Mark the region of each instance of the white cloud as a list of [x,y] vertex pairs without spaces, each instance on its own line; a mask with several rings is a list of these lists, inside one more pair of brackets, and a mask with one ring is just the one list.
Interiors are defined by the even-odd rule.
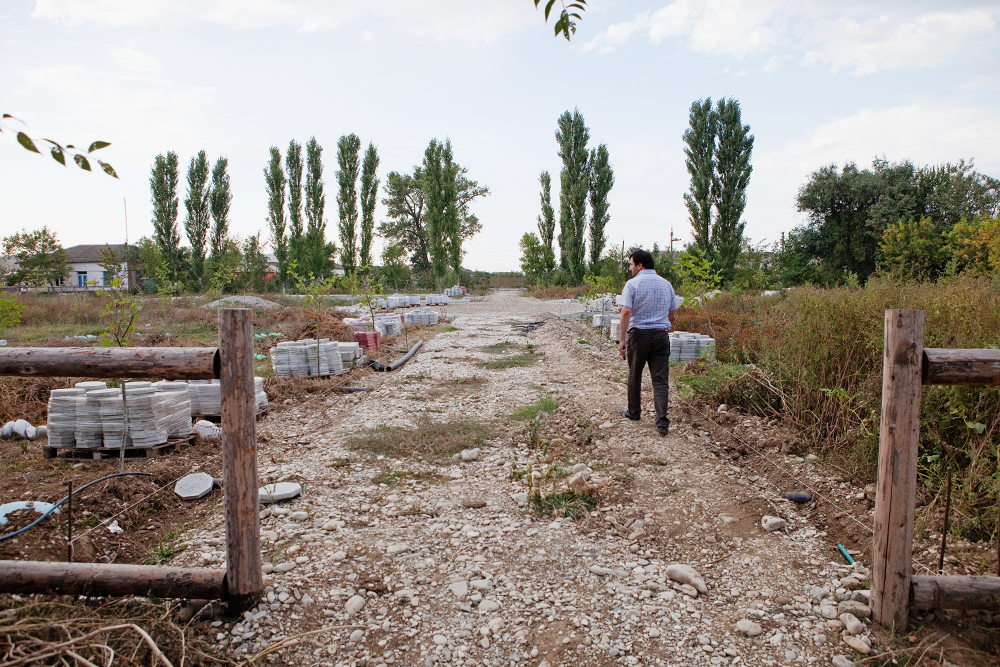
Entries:
[[155,73],[162,70],[162,63],[155,58],[139,50],[136,45],[135,41],[130,40],[123,48],[109,48],[108,51],[111,60],[121,68],[132,71],[146,73]]
[[870,3],[852,2],[833,4],[819,0],[793,3],[781,0],[676,0],[650,14],[638,14],[633,21],[612,25],[585,45],[585,50],[598,49],[598,53],[606,53],[640,33],[654,44],[670,39],[678,39],[692,50],[701,53],[741,58],[756,54],[773,54],[764,71],[774,69],[780,63],[774,57],[786,58],[794,52],[804,65],[824,64],[833,72],[845,70],[858,74],[887,70],[937,66],[965,57],[976,57],[995,43],[997,7],[973,2],[952,2],[942,9],[940,5],[916,2],[884,2],[877,5],[879,13],[874,13]]
[[369,43],[374,40],[374,36],[369,30],[364,30],[361,34],[362,39],[363,43]]
[[335,29],[347,23],[369,17],[392,21],[412,36],[490,43],[512,32],[537,24],[541,15],[527,2],[470,3],[465,0],[383,0],[377,3],[361,3],[351,0],[256,0],[249,2],[238,0],[43,0],[37,0],[34,18],[55,21],[69,25],[85,23],[114,26],[181,24],[197,21],[222,24],[237,28],[286,26],[305,32]]

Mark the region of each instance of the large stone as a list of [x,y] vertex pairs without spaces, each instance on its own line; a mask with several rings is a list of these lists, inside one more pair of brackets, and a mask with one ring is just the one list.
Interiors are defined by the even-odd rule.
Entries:
[[467,462],[476,460],[480,457],[481,453],[481,448],[475,448],[471,449],[462,450],[460,454],[461,460]]
[[666,570],[666,575],[672,580],[682,584],[688,584],[694,587],[700,593],[707,594],[708,590],[704,580],[698,572],[690,566],[685,564],[674,563],[668,566]]
[[843,623],[845,629],[849,634],[854,635],[860,634],[865,631],[865,626],[855,615],[848,613],[844,613],[839,616],[839,620]]
[[593,574],[604,577],[605,576],[611,576],[615,574],[614,570],[609,568],[603,567],[597,565],[593,565],[589,567],[589,571]]
[[757,623],[748,619],[743,619],[737,622],[736,626],[739,631],[750,637],[754,637],[759,635],[763,632],[763,628]]
[[529,495],[525,492],[520,492],[512,495],[512,499],[519,505],[526,505],[529,501]]
[[787,526],[787,522],[785,520],[778,517],[770,516],[763,516],[761,522],[762,527],[768,532],[772,532],[783,529]]
[[865,655],[869,654],[871,650],[869,645],[856,636],[847,634],[846,633],[842,636],[843,642],[859,653]]
[[393,557],[400,554],[410,551],[410,546],[406,544],[392,544],[387,547],[386,552],[388,556]]
[[855,667],[855,663],[846,657],[841,655],[837,655],[832,658],[832,663],[833,667]]
[[482,613],[490,613],[496,611],[500,608],[500,604],[494,600],[486,599],[479,603],[478,609]]
[[349,599],[345,605],[344,610],[349,617],[352,617],[364,608],[366,602],[364,598],[358,595],[355,595]]
[[262,504],[268,504],[294,498],[301,494],[302,489],[301,485],[291,482],[280,482],[273,484],[265,485],[259,489],[259,502]]
[[453,594],[457,597],[462,598],[468,595],[469,589],[468,583],[464,581],[459,581],[449,585],[449,588]]
[[473,580],[470,582],[471,586],[477,589],[484,591],[490,591],[493,587],[493,582],[487,579],[481,579],[477,580]]
[[213,485],[213,477],[206,473],[200,472],[187,475],[180,479],[176,482],[174,491],[177,496],[184,500],[190,501],[199,499],[206,496],[211,492]]
[[871,609],[869,606],[853,600],[846,600],[841,602],[840,602],[837,609],[839,614],[851,614],[860,619],[865,619],[871,617]]

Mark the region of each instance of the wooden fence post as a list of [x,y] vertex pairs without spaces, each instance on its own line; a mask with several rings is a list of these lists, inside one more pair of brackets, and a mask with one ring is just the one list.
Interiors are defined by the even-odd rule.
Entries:
[[219,333],[223,478],[225,498],[225,528],[227,544],[226,587],[230,613],[240,613],[257,602],[263,590],[256,449],[256,408],[254,380],[254,356],[252,316],[249,308],[219,309]]
[[881,414],[877,485],[874,522],[872,601],[873,618],[882,625],[891,625],[901,632],[907,628],[911,577],[910,567],[917,469],[922,378],[924,313],[916,310],[888,310],[885,314],[882,408]]

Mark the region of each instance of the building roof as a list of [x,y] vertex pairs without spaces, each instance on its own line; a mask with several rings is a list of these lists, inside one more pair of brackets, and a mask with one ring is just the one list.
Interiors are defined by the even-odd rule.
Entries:
[[72,264],[81,263],[99,263],[101,258],[101,253],[104,248],[109,247],[119,256],[123,255],[124,244],[90,244],[86,245],[78,245],[66,249],[68,263]]

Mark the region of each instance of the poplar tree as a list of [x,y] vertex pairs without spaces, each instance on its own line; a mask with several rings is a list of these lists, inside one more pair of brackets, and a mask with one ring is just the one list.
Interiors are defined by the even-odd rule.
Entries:
[[271,147],[269,166],[263,169],[268,197],[268,223],[270,231],[270,240],[278,263],[279,277],[283,284],[287,274],[288,251],[288,238],[286,234],[285,199],[285,192],[286,178],[281,166],[281,156],[280,149],[276,147]]
[[223,252],[223,247],[229,231],[229,221],[228,217],[231,206],[232,197],[228,172],[228,159],[224,157],[219,157],[212,169],[211,215],[213,221],[211,239],[211,248],[213,257]]
[[752,171],[750,162],[754,138],[749,132],[751,127],[742,124],[739,101],[732,99],[719,99],[716,108],[716,130],[718,138],[715,148],[715,168],[712,181],[712,198],[717,216],[712,231],[712,245],[715,252],[716,268],[722,275],[724,283],[731,281],[743,246],[743,236],[746,224],[740,220],[746,205],[746,191]]
[[715,257],[711,241],[712,231],[712,184],[714,179],[715,159],[716,116],[713,111],[711,97],[692,103],[689,114],[689,128],[684,132],[683,139],[686,145],[685,152],[686,157],[685,164],[691,179],[688,193],[684,193],[684,200],[689,213],[695,245],[709,258]]
[[170,150],[166,155],[157,155],[151,170],[150,185],[153,214],[152,223],[154,227],[153,239],[166,266],[167,276],[171,281],[176,281],[180,259],[180,238],[177,227],[177,219],[179,203],[177,193],[179,179],[177,154]]
[[339,220],[339,234],[341,249],[341,262],[347,275],[354,274],[357,260],[357,238],[356,231],[358,215],[357,200],[357,181],[359,173],[359,162],[360,140],[354,133],[340,137],[337,146],[337,160],[339,169],[336,174],[339,189],[337,197]]
[[542,269],[547,276],[554,268],[554,252],[553,245],[555,226],[554,211],[551,202],[551,178],[548,171],[542,171],[539,177],[539,181],[541,185],[540,197],[541,203],[541,213],[537,219],[537,223],[541,244],[547,248]]
[[603,143],[591,152],[592,173],[589,188],[589,201],[591,210],[590,233],[590,265],[595,268],[600,261],[602,253],[607,241],[605,230],[610,217],[608,213],[609,205],[608,196],[614,184],[614,177],[613,170],[609,162],[609,157],[607,146]]
[[305,210],[307,226],[304,242],[306,247],[305,253],[307,270],[319,278],[325,277],[331,271],[330,260],[335,251],[335,246],[326,242],[325,234],[326,222],[324,218],[325,202],[322,157],[322,148],[313,136],[306,146]]
[[459,220],[457,196],[458,192],[457,179],[459,170],[453,159],[450,139],[443,143],[433,138],[425,151],[423,166],[423,187],[427,209],[425,218],[427,226],[428,246],[432,270],[441,285],[450,264],[454,268],[458,277],[461,263],[461,245],[462,239]]
[[377,173],[379,162],[379,157],[376,148],[371,142],[366,150],[362,163],[361,174],[361,226],[359,256],[359,266],[368,268],[372,263],[371,248],[374,230],[374,214],[379,184]]
[[587,146],[590,136],[581,113],[576,108],[572,114],[568,110],[559,117],[556,137],[563,166],[560,175],[560,247],[561,263],[575,283],[581,283],[585,272],[586,243],[584,237],[587,225],[586,212],[586,201],[590,183],[590,156]]
[[288,184],[289,234],[289,252],[290,260],[296,264],[301,271],[305,260],[304,255],[304,232],[302,218],[302,187],[303,163],[301,145],[291,139],[286,155],[286,168]]
[[188,193],[184,202],[187,213],[184,225],[188,240],[191,246],[192,258],[192,276],[200,283],[204,275],[205,249],[207,233],[210,222],[210,205],[211,189],[209,185],[210,169],[206,154],[203,149],[195,157],[191,158],[187,172],[187,185]]

